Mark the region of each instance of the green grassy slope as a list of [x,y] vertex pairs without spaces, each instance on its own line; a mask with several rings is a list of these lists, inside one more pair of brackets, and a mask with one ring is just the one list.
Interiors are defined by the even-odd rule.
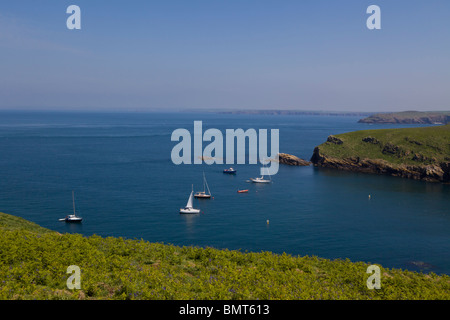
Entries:
[[31,231],[38,234],[42,234],[50,232],[54,232],[53,231],[42,227],[34,223],[19,217],[7,214],[0,212],[0,231],[21,231],[19,230],[27,231]]
[[332,141],[328,141],[319,146],[321,154],[333,158],[345,158],[356,157],[374,159],[381,159],[393,164],[409,164],[413,165],[430,164],[436,164],[450,161],[450,124],[447,125],[415,128],[364,130],[341,134],[335,136],[336,140]]
[[[369,290],[366,285],[368,264],[346,260],[330,260],[313,257],[298,257],[285,254],[279,255],[268,252],[252,253],[208,248],[184,247],[119,238],[94,236],[86,237],[76,234],[60,234],[56,232],[49,232],[22,219],[1,214],[0,237],[0,299],[234,299],[450,299],[450,277],[446,275],[424,274],[395,269],[381,268],[381,289]],[[69,276],[66,272],[69,265],[78,265],[81,269],[81,289],[67,289],[66,282]]]

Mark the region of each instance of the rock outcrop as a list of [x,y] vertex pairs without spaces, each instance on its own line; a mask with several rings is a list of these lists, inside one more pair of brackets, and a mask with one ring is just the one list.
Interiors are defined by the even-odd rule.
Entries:
[[339,145],[344,143],[343,142],[341,139],[336,137],[332,135],[330,135],[329,137],[328,135],[327,142],[331,142],[331,143]]
[[308,166],[312,163],[311,162],[297,157],[296,156],[284,153],[279,153],[278,155],[279,163],[288,165],[297,166]]
[[450,182],[450,162],[444,162],[433,164],[410,165],[406,164],[402,164],[396,165],[381,159],[362,159],[358,157],[350,157],[341,159],[331,157],[321,154],[320,147],[315,147],[311,160],[314,166],[338,169],[343,170],[361,172],[381,174],[434,182]]

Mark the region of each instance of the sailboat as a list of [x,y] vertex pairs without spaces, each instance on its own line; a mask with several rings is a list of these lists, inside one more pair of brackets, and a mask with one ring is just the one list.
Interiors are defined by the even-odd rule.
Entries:
[[200,212],[200,209],[197,209],[193,208],[193,192],[194,194],[193,187],[191,192],[187,203],[185,207],[180,209],[180,214],[195,214]]
[[71,222],[80,222],[82,221],[82,217],[77,216],[76,213],[75,206],[74,195],[74,191],[72,191],[73,207],[73,214],[68,215],[64,218],[58,220],[60,221]]
[[[273,182],[271,180],[270,174],[268,173],[269,178],[270,179],[264,179],[264,175],[260,176],[262,177],[250,178],[250,180],[254,183],[269,183]],[[264,166],[267,170],[267,172],[268,172],[268,168]]]
[[[211,198],[211,193],[208,185],[206,180],[204,172],[203,173],[203,181],[204,191],[198,192],[197,191],[194,195],[195,198],[200,198],[207,199]],[[208,193],[206,193],[206,188],[208,189]]]

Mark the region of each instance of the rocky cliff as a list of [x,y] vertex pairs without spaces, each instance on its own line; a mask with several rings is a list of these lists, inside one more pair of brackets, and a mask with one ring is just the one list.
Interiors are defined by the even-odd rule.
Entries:
[[307,166],[311,165],[311,162],[297,157],[296,156],[284,153],[279,153],[278,155],[279,163],[288,165],[297,166]]
[[382,174],[434,182],[450,183],[450,125],[430,127],[374,130],[357,131],[328,137],[327,141],[316,147],[310,160],[314,166],[338,169],[342,170]]
[[321,154],[320,147],[315,147],[311,161],[314,166],[338,169],[342,170],[389,175],[433,182],[450,182],[450,162],[443,162],[438,164],[420,165],[394,164],[382,159],[373,159],[356,157],[352,157],[340,159],[331,157]]

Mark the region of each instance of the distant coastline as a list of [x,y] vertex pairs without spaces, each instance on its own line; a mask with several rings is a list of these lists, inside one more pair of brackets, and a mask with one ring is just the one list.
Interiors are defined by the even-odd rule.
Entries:
[[244,115],[291,115],[295,116],[302,115],[327,116],[348,116],[363,117],[357,122],[372,124],[376,123],[391,124],[446,124],[450,122],[450,111],[413,111],[391,112],[376,112],[354,111],[337,111],[315,110],[263,109],[187,109],[183,112],[195,112],[221,114]]
[[374,114],[367,117],[358,121],[360,123],[382,123],[405,124],[446,124],[450,122],[450,111],[431,111],[427,112],[413,111],[407,111],[403,112],[383,113]]
[[258,115],[308,115],[331,116],[356,116],[367,117],[376,113],[374,112],[369,112],[347,111],[326,111],[320,110],[316,111],[312,110],[299,110],[265,109],[215,109],[188,109],[184,112],[203,112],[221,114],[235,114]]

